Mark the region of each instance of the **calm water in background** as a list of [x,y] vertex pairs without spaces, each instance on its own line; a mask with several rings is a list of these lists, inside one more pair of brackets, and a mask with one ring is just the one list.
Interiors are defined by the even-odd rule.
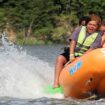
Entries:
[[42,91],[44,87],[48,85],[48,84],[52,84],[53,79],[54,67],[56,56],[63,51],[62,47],[64,46],[62,45],[53,45],[47,46],[49,45],[31,46],[18,47],[16,46],[8,46],[5,42],[4,45],[0,50],[0,105],[94,105],[103,105],[105,104],[105,100],[103,99],[90,101],[86,100],[81,100],[65,99],[63,98],[63,94],[47,94],[43,91]]
[[54,66],[55,60],[57,56],[58,55],[63,52],[63,49],[64,45],[40,45],[36,46],[24,46],[23,49],[26,49],[27,53],[31,55],[31,56],[35,56],[44,61],[49,63],[49,64]]

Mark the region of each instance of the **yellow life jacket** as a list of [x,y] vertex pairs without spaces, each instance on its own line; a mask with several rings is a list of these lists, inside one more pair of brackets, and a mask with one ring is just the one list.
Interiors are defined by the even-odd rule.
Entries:
[[95,32],[87,37],[86,36],[86,28],[87,27],[83,26],[82,27],[79,34],[76,46],[75,52],[75,56],[80,56],[84,54],[84,52],[86,52],[88,50],[95,40],[97,38],[98,34],[99,33]]

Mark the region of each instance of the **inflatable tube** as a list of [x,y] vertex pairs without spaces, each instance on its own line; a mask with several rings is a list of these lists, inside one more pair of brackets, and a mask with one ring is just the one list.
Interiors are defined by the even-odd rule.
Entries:
[[65,67],[64,68],[61,73],[60,76],[59,80],[60,84],[63,88],[64,93],[65,97],[71,97],[80,99],[85,98],[87,98],[93,94],[94,92],[98,94],[103,95],[105,94],[105,48],[101,48],[94,50],[76,59],[74,62],[69,64]]

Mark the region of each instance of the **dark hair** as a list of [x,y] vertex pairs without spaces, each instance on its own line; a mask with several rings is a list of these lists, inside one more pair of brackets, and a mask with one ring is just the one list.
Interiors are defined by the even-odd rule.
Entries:
[[83,20],[84,22],[85,20],[85,25],[87,25],[87,23],[92,19],[88,16],[83,16],[79,21],[79,25],[81,25]]

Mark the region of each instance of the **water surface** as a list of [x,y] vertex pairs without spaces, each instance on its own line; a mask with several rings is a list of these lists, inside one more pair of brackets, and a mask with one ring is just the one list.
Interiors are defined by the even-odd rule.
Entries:
[[75,100],[68,98],[70,99],[64,99],[63,94],[47,94],[44,92],[43,91],[43,87],[48,86],[46,85],[52,84],[53,78],[55,60],[58,54],[62,52],[63,51],[62,49],[63,45],[53,45],[47,46],[49,45],[31,46],[20,46],[22,47],[16,46],[9,46],[8,43],[4,43],[4,46],[0,48],[0,105],[91,105],[95,104],[96,105],[103,105],[105,104],[105,100],[103,99],[90,101],[88,100]]

